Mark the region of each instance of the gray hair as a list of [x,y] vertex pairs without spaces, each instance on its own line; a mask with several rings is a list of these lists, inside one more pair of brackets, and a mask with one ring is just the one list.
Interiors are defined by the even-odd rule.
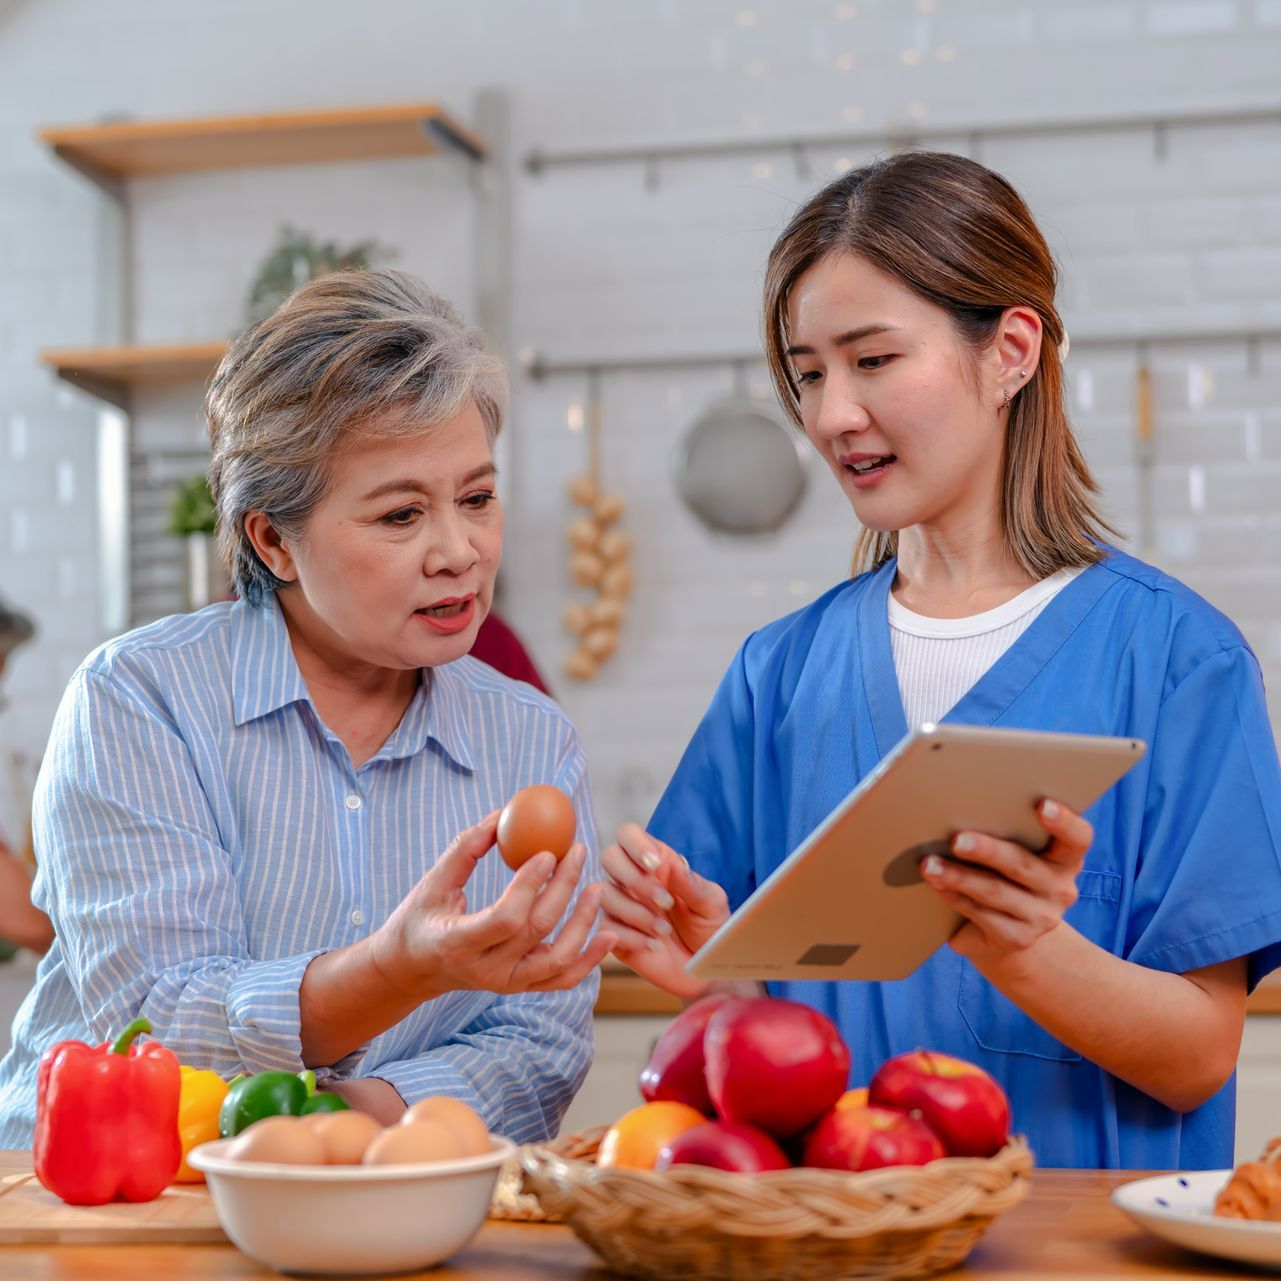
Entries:
[[10,609],[0,602],[0,660],[6,659],[17,648],[35,635],[35,626],[29,616],[16,610]]
[[262,510],[281,537],[296,537],[332,485],[332,459],[357,431],[371,427],[381,436],[417,436],[475,405],[492,443],[501,428],[509,397],[505,365],[489,353],[481,331],[465,324],[452,305],[415,276],[396,270],[337,272],[300,287],[273,314],[238,337],[221,361],[204,398],[211,446],[209,481],[218,515],[218,542],[237,592],[255,606],[285,584],[262,563],[245,530],[246,515]]

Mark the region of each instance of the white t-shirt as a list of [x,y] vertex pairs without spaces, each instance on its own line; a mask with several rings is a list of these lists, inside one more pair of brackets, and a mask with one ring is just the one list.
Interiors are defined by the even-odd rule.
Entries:
[[1082,571],[1080,567],[1061,570],[994,609],[963,618],[933,618],[914,613],[897,602],[892,594],[888,597],[888,617],[894,663],[908,726],[940,720],[974,685],[1026,629],[1055,596]]

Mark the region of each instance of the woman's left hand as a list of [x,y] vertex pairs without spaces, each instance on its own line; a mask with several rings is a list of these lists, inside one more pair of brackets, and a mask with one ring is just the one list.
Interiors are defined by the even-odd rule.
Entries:
[[926,882],[967,921],[951,941],[952,948],[975,963],[1001,960],[1026,949],[1057,926],[1078,897],[1076,880],[1093,837],[1093,828],[1084,818],[1055,801],[1045,800],[1038,808],[1038,819],[1051,837],[1050,845],[1037,854],[1018,843],[971,831],[958,833],[951,846],[959,862],[932,856],[924,861],[921,871]]

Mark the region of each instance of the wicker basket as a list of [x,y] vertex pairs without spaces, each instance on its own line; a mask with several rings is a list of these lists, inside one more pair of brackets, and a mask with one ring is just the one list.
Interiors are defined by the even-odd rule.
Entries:
[[1033,1158],[1023,1138],[1016,1138],[990,1159],[946,1158],[922,1167],[897,1167],[854,1174],[802,1168],[750,1176],[690,1165],[659,1172],[595,1167],[594,1158],[604,1127],[519,1152],[525,1191],[536,1195],[549,1218],[562,1219],[617,1272],[658,1279],[705,1278],[717,1281],[825,1281],[838,1278],[909,1278],[945,1271],[962,1261],[994,1216],[1016,1204],[1026,1194]]

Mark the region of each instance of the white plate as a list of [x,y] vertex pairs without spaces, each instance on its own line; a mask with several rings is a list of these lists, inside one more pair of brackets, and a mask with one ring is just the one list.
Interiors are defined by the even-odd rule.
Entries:
[[1262,1222],[1217,1218],[1212,1214],[1215,1197],[1230,1176],[1230,1169],[1159,1176],[1124,1184],[1113,1191],[1111,1200],[1135,1222],[1165,1240],[1202,1253],[1281,1270],[1281,1222]]

